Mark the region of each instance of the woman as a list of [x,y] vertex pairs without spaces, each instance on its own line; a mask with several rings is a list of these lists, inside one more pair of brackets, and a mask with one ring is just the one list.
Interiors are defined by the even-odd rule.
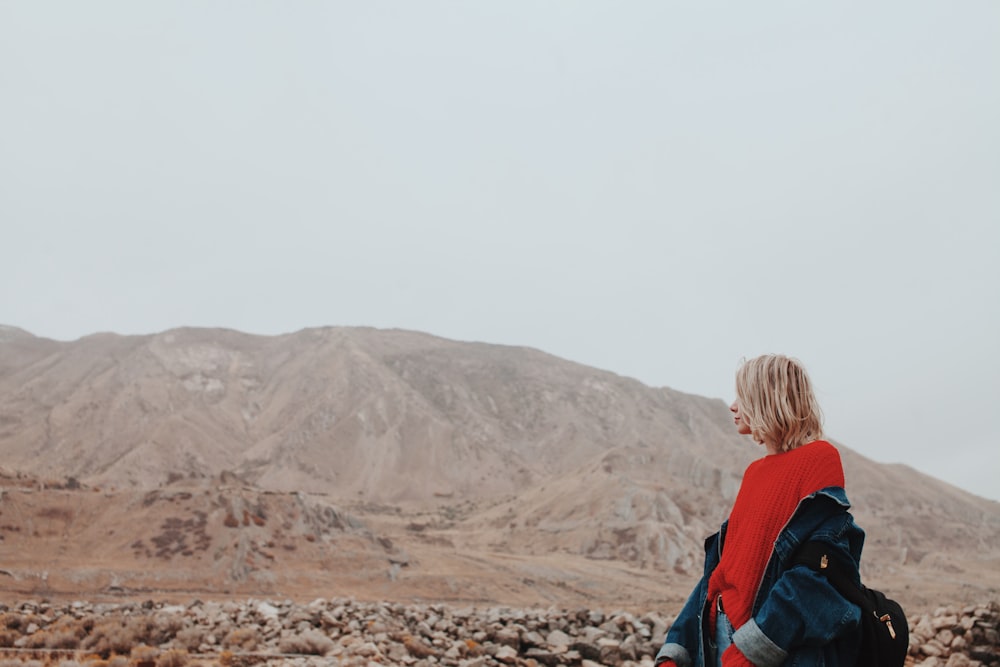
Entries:
[[705,572],[669,631],[655,663],[669,667],[778,667],[782,665],[852,666],[857,653],[860,610],[840,596],[824,576],[805,566],[788,567],[796,547],[811,539],[829,544],[830,552],[857,576],[864,534],[850,516],[839,452],[822,438],[821,414],[808,377],[800,362],[781,355],[764,355],[745,362],[736,373],[736,399],[730,407],[738,433],[750,436],[767,451],[765,456],[749,464],[729,516],[717,533],[706,540]]

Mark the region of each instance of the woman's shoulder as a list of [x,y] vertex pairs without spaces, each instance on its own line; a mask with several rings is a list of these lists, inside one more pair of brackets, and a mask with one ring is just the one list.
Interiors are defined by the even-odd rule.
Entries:
[[748,470],[756,466],[765,466],[772,463],[779,467],[783,466],[799,468],[813,464],[840,463],[840,455],[838,449],[827,440],[814,440],[778,454],[769,455],[756,460],[751,463]]
[[801,445],[798,449],[816,452],[827,452],[832,451],[836,452],[837,448],[830,442],[824,439],[817,439]]
[[800,476],[801,482],[800,492],[803,497],[826,487],[843,487],[845,483],[843,467],[838,450],[830,443],[824,440],[818,440],[803,445],[792,452],[797,454],[795,463],[790,464],[790,469],[796,470]]
[[800,456],[808,457],[818,460],[833,460],[840,461],[840,454],[838,449],[828,441],[824,440],[814,440],[799,447],[791,451],[798,452]]

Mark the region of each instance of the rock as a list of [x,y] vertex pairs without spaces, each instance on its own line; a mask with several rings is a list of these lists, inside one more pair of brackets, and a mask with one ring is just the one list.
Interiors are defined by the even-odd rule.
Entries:
[[[32,648],[58,624],[58,631],[73,630],[85,641],[88,632],[101,624],[101,617],[133,620],[136,628],[155,627],[163,632],[162,644],[149,650],[157,651],[184,648],[202,653],[254,650],[253,656],[292,654],[280,659],[287,667],[318,667],[332,663],[344,667],[369,667],[391,664],[407,667],[559,667],[581,667],[586,664],[613,667],[650,667],[669,624],[656,614],[637,615],[619,611],[607,615],[594,609],[581,611],[453,608],[443,605],[411,605],[316,599],[304,606],[289,601],[197,602],[186,607],[152,602],[92,605],[78,601],[57,605],[34,603],[6,604],[7,638],[15,647]],[[1000,605],[994,603],[966,607],[960,612],[948,607],[910,617],[911,664],[922,667],[1000,667],[997,627]],[[244,636],[253,638],[252,650],[247,643],[230,644]]]
[[520,644],[520,636],[517,630],[513,628],[501,628],[493,635],[493,639],[496,643],[514,648],[518,648]]
[[494,657],[499,661],[505,663],[512,664],[517,661],[518,655],[517,651],[513,648],[507,645],[501,645],[498,649]]
[[605,664],[617,664],[622,660],[621,644],[616,640],[609,638],[600,638],[597,643],[599,649],[600,661]]
[[540,647],[545,645],[545,639],[536,631],[528,631],[522,635],[521,640],[523,644],[535,647]]
[[946,663],[945,667],[970,667],[972,663],[968,656],[961,653],[954,653],[949,658]]
[[554,630],[548,634],[545,639],[545,643],[549,646],[554,647],[567,647],[571,644],[572,640],[570,636],[561,630]]
[[630,635],[620,644],[619,651],[624,659],[633,661],[638,659],[640,652],[639,642],[636,635]]
[[594,644],[585,642],[581,642],[577,641],[570,645],[571,650],[576,652],[585,660],[589,660],[593,661],[600,660],[601,656],[600,648]]
[[555,667],[562,662],[563,655],[538,648],[530,648],[524,652],[524,657],[534,659],[537,663],[551,667]]
[[958,616],[949,614],[948,615],[936,616],[932,621],[932,625],[936,632],[946,628],[953,628],[959,625]]
[[266,602],[259,602],[256,606],[256,611],[263,619],[272,619],[277,620],[279,616],[279,612],[278,608]]
[[968,654],[972,659],[985,663],[992,661],[996,662],[998,654],[996,650],[996,645],[992,646],[984,645],[974,645],[969,649]]
[[935,641],[933,640],[920,645],[920,652],[927,656],[936,657],[942,656],[945,652],[944,647]]

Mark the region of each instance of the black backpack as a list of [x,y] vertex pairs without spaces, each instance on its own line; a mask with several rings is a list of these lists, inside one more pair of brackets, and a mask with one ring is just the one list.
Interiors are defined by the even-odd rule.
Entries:
[[861,643],[856,667],[903,667],[909,647],[909,627],[903,610],[897,602],[888,598],[881,592],[853,582],[852,578],[832,556],[828,556],[829,545],[811,540],[798,549],[791,564],[803,564],[824,575],[845,599],[861,608]]

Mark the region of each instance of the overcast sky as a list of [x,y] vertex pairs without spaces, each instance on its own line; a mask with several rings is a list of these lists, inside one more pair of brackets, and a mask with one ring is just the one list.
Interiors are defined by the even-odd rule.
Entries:
[[527,346],[657,385],[731,401],[734,371],[743,357],[779,351],[802,359],[819,390],[829,436],[880,462],[901,462],[984,496],[1000,500],[1000,13],[996,0],[784,3],[596,2],[581,1],[416,2],[4,1],[0,3],[0,322],[63,341],[100,331],[142,335],[187,324],[272,335],[325,324],[420,330],[448,338]]

